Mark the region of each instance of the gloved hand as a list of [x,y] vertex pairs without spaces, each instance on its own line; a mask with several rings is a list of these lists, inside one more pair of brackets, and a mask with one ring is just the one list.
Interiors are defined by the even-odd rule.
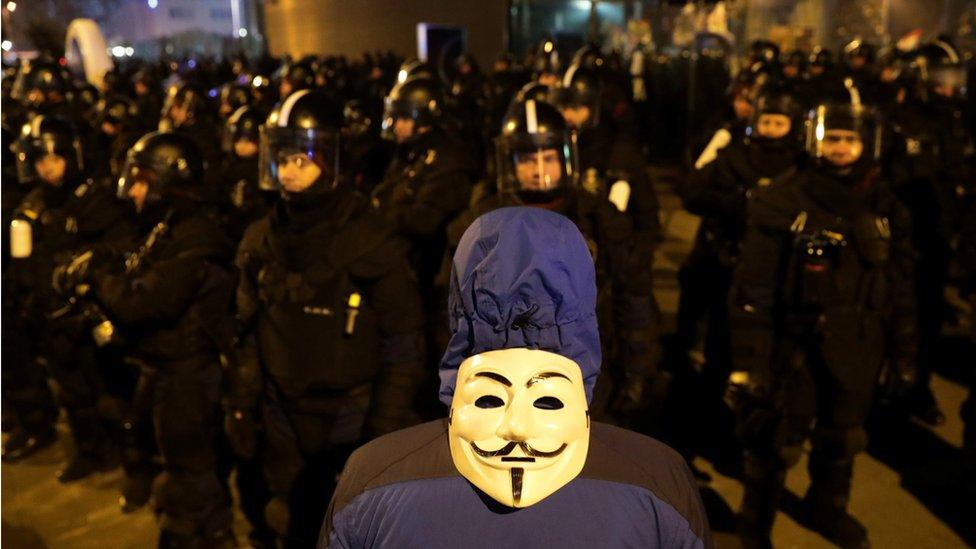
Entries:
[[882,393],[882,397],[889,399],[898,399],[906,396],[915,384],[917,376],[917,368],[913,360],[907,359],[893,359],[882,369],[880,381]]
[[772,391],[771,384],[767,376],[761,373],[738,370],[733,372],[729,375],[724,398],[727,405],[733,410],[740,411],[744,409],[751,403],[768,401],[771,397]]
[[52,277],[52,287],[59,295],[66,296],[73,294],[84,295],[87,291],[88,286],[86,283],[92,270],[91,266],[94,255],[93,251],[89,250],[81,254],[74,256],[69,262],[59,265],[54,269]]
[[253,413],[247,410],[237,409],[226,409],[224,424],[229,443],[233,452],[240,457],[249,459],[254,456],[257,440],[257,424]]

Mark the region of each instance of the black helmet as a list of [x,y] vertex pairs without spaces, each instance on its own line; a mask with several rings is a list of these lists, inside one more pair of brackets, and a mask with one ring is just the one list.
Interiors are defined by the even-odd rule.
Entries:
[[385,99],[384,119],[382,124],[383,138],[394,140],[394,125],[396,120],[401,118],[414,120],[415,124],[414,136],[416,137],[420,128],[436,126],[441,119],[445,103],[443,93],[440,86],[435,80],[421,76],[416,76],[396,84]]
[[874,45],[860,39],[855,39],[844,46],[842,50],[842,57],[846,65],[851,66],[851,63],[854,58],[864,58],[866,66],[874,63],[877,55],[877,51]]
[[201,152],[190,138],[174,132],[151,132],[140,138],[129,150],[118,182],[117,193],[120,198],[126,198],[133,184],[140,182],[148,183],[147,204],[164,202],[175,199],[203,200],[205,192],[203,182],[205,163]]
[[816,47],[810,55],[809,62],[810,67],[818,67],[826,70],[832,68],[834,64],[834,57],[830,50],[820,47]]
[[301,60],[286,64],[282,69],[280,73],[279,92],[282,99],[284,99],[289,95],[298,91],[314,88],[315,82],[315,66],[310,58],[304,58]]
[[44,156],[51,154],[59,156],[65,160],[66,166],[64,175],[58,186],[67,181],[77,181],[82,175],[84,164],[81,141],[77,130],[71,122],[60,117],[45,115],[37,115],[28,124],[24,125],[16,145],[18,179],[23,183],[35,182],[40,178],[34,164]]
[[749,53],[749,65],[760,63],[766,65],[776,65],[779,61],[780,53],[780,49],[778,45],[768,40],[755,40],[750,44]]
[[323,91],[311,90],[300,90],[278,104],[268,117],[265,125],[261,127],[260,160],[260,187],[266,190],[283,190],[279,180],[280,165],[298,154],[304,158],[303,162],[312,162],[322,170],[321,181],[325,184],[318,187],[322,190],[332,190],[340,183],[341,133],[343,123],[342,112],[338,102],[330,95]]
[[602,71],[608,69],[608,65],[607,60],[598,45],[592,43],[583,46],[575,53],[570,65],[588,69],[595,71]]
[[56,100],[59,95],[62,99],[67,97],[68,89],[68,82],[61,68],[53,62],[42,60],[38,61],[29,61],[23,64],[12,89],[12,97],[23,102],[26,106],[39,107]]
[[513,104],[502,121],[502,132],[495,142],[498,191],[510,193],[524,203],[548,203],[561,196],[578,182],[578,167],[575,135],[569,130],[561,113],[550,104],[530,99]]
[[540,42],[534,59],[532,79],[537,79],[544,74],[558,75],[561,71],[562,63],[556,42],[550,38],[545,38]]
[[88,82],[77,85],[73,94],[73,105],[86,121],[91,122],[97,113],[97,107],[102,95],[96,87]]
[[806,122],[806,148],[809,155],[821,163],[825,162],[822,150],[824,141],[830,137],[825,134],[832,130],[847,130],[859,134],[863,151],[858,163],[867,163],[875,161],[880,157],[883,129],[879,113],[874,107],[863,102],[861,93],[851,77],[843,79],[843,87],[828,92],[823,100],[809,112]]
[[[758,133],[758,124],[761,116],[774,114],[786,116],[790,119],[790,132],[781,139],[788,139],[799,134],[800,117],[803,110],[800,102],[790,91],[774,86],[759,90],[753,103],[753,115],[746,133],[753,139],[762,140]],[[794,143],[798,141],[793,139]]]
[[[951,43],[941,40],[937,40],[924,45],[912,53],[912,64],[918,86],[918,95],[923,101],[930,102],[947,97],[959,97],[967,91],[968,77],[967,68],[958,51]],[[939,90],[948,90],[951,94],[939,93]]]
[[372,112],[363,101],[357,100],[350,100],[345,103],[343,110],[343,115],[345,123],[345,128],[350,135],[358,137],[374,134],[376,118],[378,113]]
[[187,120],[197,119],[206,115],[208,106],[208,96],[199,85],[188,82],[180,82],[169,87],[162,111],[160,126],[161,130],[178,128],[184,124],[176,125],[171,116],[174,108],[181,108],[186,110]]
[[558,86],[550,90],[549,101],[560,110],[587,107],[590,111],[590,115],[583,125],[588,127],[597,125],[599,121],[602,96],[602,82],[598,75],[595,71],[572,64],[567,70]]
[[513,107],[519,102],[525,101],[529,99],[533,99],[540,102],[548,102],[551,90],[549,86],[536,82],[529,82],[522,87],[515,95],[510,103],[509,108]]
[[115,95],[99,101],[97,108],[96,128],[100,128],[105,123],[116,125],[120,125],[125,129],[132,129],[139,125],[139,114],[138,107],[133,100],[125,96],[119,95]]
[[783,67],[795,67],[796,71],[796,75],[792,77],[800,77],[806,72],[808,61],[808,55],[801,50],[795,49],[786,53],[782,64]]
[[226,152],[233,151],[235,142],[246,139],[255,143],[260,143],[260,129],[267,117],[261,111],[256,108],[244,105],[238,108],[230,115],[226,121],[222,149]]
[[219,90],[219,104],[218,113],[221,118],[225,120],[239,109],[239,108],[250,104],[251,100],[251,90],[246,86],[236,82],[230,82],[221,86]]
[[429,64],[418,59],[408,59],[401,64],[397,73],[396,84],[402,83],[411,78],[420,78],[431,79],[435,78],[436,74],[435,70]]

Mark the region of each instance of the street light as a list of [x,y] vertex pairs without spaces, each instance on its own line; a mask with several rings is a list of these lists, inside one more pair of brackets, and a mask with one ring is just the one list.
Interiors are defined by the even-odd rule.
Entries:
[[238,36],[242,38],[244,38],[247,36],[248,32],[246,28],[242,28],[238,29]]
[[10,2],[7,2],[6,7],[8,11],[13,12],[16,10],[17,6],[16,2],[12,1],[8,1]]
[[147,4],[150,9],[156,9],[158,6],[158,0],[147,0]]
[[1,45],[0,43],[0,47],[2,47],[3,51],[9,51],[12,49],[13,45],[11,41],[9,40],[3,40]]

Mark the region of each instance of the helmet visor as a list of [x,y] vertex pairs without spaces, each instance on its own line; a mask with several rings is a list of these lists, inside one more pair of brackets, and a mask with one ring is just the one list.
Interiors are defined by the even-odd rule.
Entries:
[[524,202],[547,202],[564,193],[568,188],[576,185],[578,170],[575,142],[566,135],[551,133],[540,133],[536,134],[520,134],[500,137],[496,141],[498,184],[500,191],[514,194]]
[[340,140],[338,132],[296,128],[269,127],[265,126],[260,129],[260,174],[259,187],[264,190],[286,190],[293,185],[308,186],[320,179],[329,188],[333,188],[337,185],[340,173],[339,150]]

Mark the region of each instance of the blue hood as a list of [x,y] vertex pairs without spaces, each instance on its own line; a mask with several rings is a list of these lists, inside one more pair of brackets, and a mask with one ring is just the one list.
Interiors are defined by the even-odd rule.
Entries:
[[453,398],[458,367],[465,358],[487,351],[514,348],[527,348],[551,351],[574,361],[581,367],[587,399],[591,399],[601,362],[600,341],[596,317],[596,288],[594,262],[586,243],[575,224],[566,217],[540,208],[517,207],[496,210],[481,216],[464,233],[453,259],[449,304],[451,338],[440,365],[440,400],[449,406]]

